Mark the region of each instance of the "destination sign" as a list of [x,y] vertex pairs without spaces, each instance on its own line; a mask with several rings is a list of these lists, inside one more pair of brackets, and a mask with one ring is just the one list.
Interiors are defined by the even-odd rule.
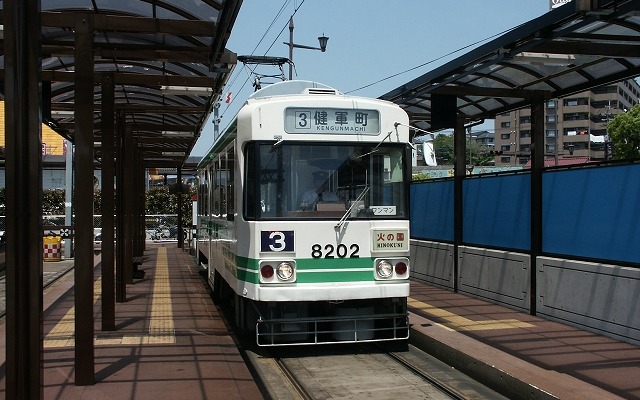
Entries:
[[376,135],[380,133],[379,113],[377,110],[353,109],[317,108],[287,108],[285,111],[285,132],[290,133],[313,134],[332,134],[349,135],[353,134],[370,135]]
[[371,231],[372,251],[409,251],[409,237],[407,229],[375,229]]

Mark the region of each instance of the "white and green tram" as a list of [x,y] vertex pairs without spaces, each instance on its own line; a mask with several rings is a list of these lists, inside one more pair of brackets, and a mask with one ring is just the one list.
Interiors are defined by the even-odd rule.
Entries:
[[235,322],[244,331],[255,334],[257,343],[263,346],[406,340],[409,334],[407,303],[409,292],[409,189],[411,152],[409,143],[408,116],[399,106],[386,101],[344,95],[328,86],[306,81],[284,81],[255,92],[241,109],[232,123],[215,141],[211,149],[198,166],[199,191],[198,195],[197,252],[199,260],[206,269],[214,300],[227,303],[234,308]]

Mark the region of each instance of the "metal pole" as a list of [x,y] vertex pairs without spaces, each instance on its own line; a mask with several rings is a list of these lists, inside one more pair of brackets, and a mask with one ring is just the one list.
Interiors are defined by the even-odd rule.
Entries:
[[[65,139],[66,152],[65,179],[65,226],[73,226],[73,174],[73,143]],[[65,245],[64,256],[68,259],[72,257],[72,252],[73,242],[70,237],[65,240]]]
[[43,376],[42,311],[43,299],[42,276],[43,271],[42,208],[42,151],[41,124],[39,108],[40,96],[39,88],[41,64],[39,39],[40,35],[40,0],[10,0],[4,2],[4,36],[5,74],[4,81],[6,149],[6,164],[7,192],[12,196],[7,196],[6,291],[6,361],[3,371],[6,377],[6,399],[43,399]]
[[543,95],[537,95],[532,98],[531,111],[532,120],[531,173],[530,194],[531,198],[530,225],[530,268],[529,311],[531,315],[536,315],[537,303],[537,260],[542,254],[543,230],[543,217],[542,213],[543,203],[543,183],[544,153],[544,102],[545,100]]
[[115,222],[114,217],[115,200],[114,187],[115,165],[114,157],[115,145],[115,87],[113,74],[105,74],[102,78],[101,92],[102,102],[101,106],[102,116],[101,128],[102,132],[102,149],[103,153],[102,162],[102,226],[101,230],[102,240],[101,250],[102,288],[102,331],[116,331],[115,318],[115,274],[114,229]]
[[604,160],[608,162],[609,156],[609,138],[608,131],[609,117],[610,105],[610,101],[609,99],[607,106],[605,107],[606,111],[606,116],[605,133]]
[[214,136],[213,138],[213,142],[215,142],[219,135],[220,118],[219,115],[220,102],[216,102],[214,105],[214,110],[213,123],[214,127],[213,132]]
[[75,239],[76,243],[74,276],[75,300],[75,386],[93,385],[95,368],[94,335],[94,313],[93,309],[94,293],[93,215],[94,140],[93,127],[94,88],[93,17],[88,14],[75,14],[75,71],[74,75],[75,95],[75,120],[76,144],[74,157],[76,161],[75,165],[76,181],[74,197],[78,205],[76,209]]
[[518,153],[519,135],[518,128],[519,112],[517,109],[514,113],[514,147],[515,145],[514,152],[514,166],[516,166],[518,162]]
[[463,182],[466,176],[466,164],[465,160],[466,150],[466,131],[464,127],[464,117],[457,116],[454,131],[454,155],[455,159],[454,170],[454,259],[453,287],[455,293],[458,291],[459,285],[460,267],[459,248],[463,243],[463,229],[464,215],[463,211],[464,207],[463,198]]
[[[124,277],[124,282],[128,284],[133,284],[133,264],[134,250],[133,245],[134,241],[135,207],[135,201],[131,201],[126,198],[122,198],[123,204],[122,208],[123,218],[123,226],[122,231],[123,241],[122,245],[123,249],[122,257]],[[122,191],[125,197],[131,198],[135,198],[135,174],[130,172],[135,170],[135,142],[133,136],[133,129],[130,124],[126,124],[124,128],[124,151],[122,178],[123,182]],[[116,236],[120,237],[120,231],[116,231]],[[117,190],[120,191],[120,186]]]
[[115,251],[116,289],[116,302],[123,303],[126,301],[126,286],[124,268],[124,197],[122,188],[124,187],[124,125],[125,116],[123,111],[119,111],[116,116],[116,124],[114,134],[114,154],[115,160],[115,202],[114,206],[115,216],[115,226],[114,237],[116,246]]
[[293,68],[293,43],[294,45],[293,33],[294,29],[293,16],[291,16],[289,24],[290,37],[289,44],[289,61],[290,59],[289,68],[289,80],[292,80]]
[[177,214],[177,240],[178,248],[183,248],[183,243],[184,239],[183,234],[183,221],[182,202],[183,198],[182,187],[182,168],[178,166],[177,171],[177,188],[176,192]]

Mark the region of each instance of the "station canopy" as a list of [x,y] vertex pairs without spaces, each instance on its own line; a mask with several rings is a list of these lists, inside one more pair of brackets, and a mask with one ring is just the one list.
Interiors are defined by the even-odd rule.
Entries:
[[[225,85],[236,62],[236,55],[225,47],[243,0],[57,0],[41,2],[41,39],[43,98],[43,121],[69,140],[74,142],[74,76],[76,40],[75,30],[76,18],[89,15],[93,23],[94,85],[94,124],[95,158],[100,159],[101,130],[101,81],[105,74],[110,74],[115,84],[115,111],[131,131],[137,147],[147,167],[180,167],[189,155]],[[4,73],[5,59],[3,45],[0,66]]]
[[469,124],[530,105],[533,98],[541,96],[546,99],[560,98],[598,86],[620,81],[640,75],[640,0],[575,0],[513,29],[501,36],[385,94],[380,97],[398,104],[409,114],[411,124],[426,131],[435,131],[453,126],[442,126],[438,118],[441,99],[456,97],[455,111]]

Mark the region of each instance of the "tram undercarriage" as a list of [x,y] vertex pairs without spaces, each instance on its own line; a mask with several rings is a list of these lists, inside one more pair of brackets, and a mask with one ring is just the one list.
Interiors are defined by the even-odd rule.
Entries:
[[236,294],[217,273],[214,282],[214,302],[233,308],[235,323],[244,333],[255,335],[256,343],[260,346],[280,346],[395,341],[408,340],[409,328],[406,297],[351,300],[335,302],[325,301],[289,302],[256,302]]

